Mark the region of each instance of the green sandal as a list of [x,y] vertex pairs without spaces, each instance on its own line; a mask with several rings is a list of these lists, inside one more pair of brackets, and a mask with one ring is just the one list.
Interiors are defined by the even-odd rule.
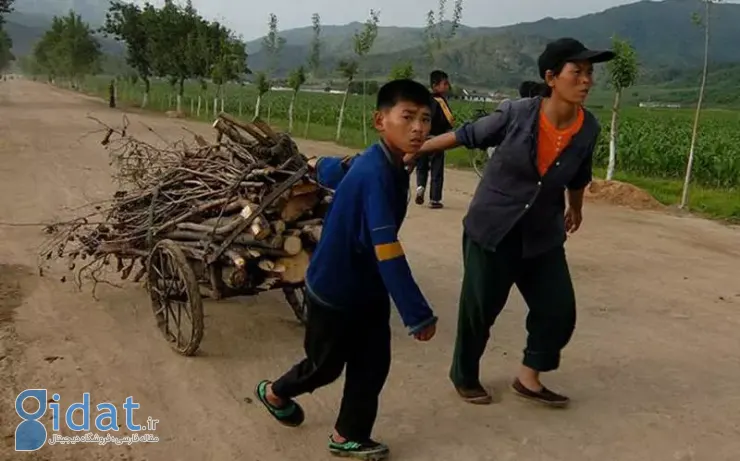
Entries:
[[389,455],[389,450],[386,445],[370,440],[362,443],[348,440],[342,443],[334,442],[332,435],[329,438],[329,450],[331,454],[335,456],[359,459],[367,461],[381,461],[387,459]]
[[289,400],[287,404],[281,407],[277,407],[273,405],[267,400],[266,395],[267,386],[272,383],[268,380],[264,380],[259,383],[255,389],[255,394],[257,398],[274,418],[279,422],[284,425],[292,427],[296,427],[302,424],[305,418],[304,412],[301,406],[293,400]]

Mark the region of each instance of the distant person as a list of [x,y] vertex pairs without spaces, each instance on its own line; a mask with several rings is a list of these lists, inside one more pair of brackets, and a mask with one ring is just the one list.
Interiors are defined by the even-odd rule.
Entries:
[[417,152],[428,136],[431,123],[431,94],[422,84],[406,79],[388,82],[379,90],[374,124],[382,139],[361,154],[347,159],[323,160],[316,162],[317,177],[336,189],[331,208],[325,219],[321,238],[311,260],[306,277],[307,324],[305,335],[305,358],[276,381],[263,380],[256,387],[256,396],[274,418],[287,426],[299,426],[304,420],[304,411],[294,398],[312,392],[337,380],[346,367],[344,391],[337,421],[328,442],[329,452],[338,456],[381,460],[389,455],[388,447],[372,440],[371,434],[377,415],[380,394],[388,375],[391,359],[390,294],[410,335],[420,341],[428,341],[435,335],[437,319],[414,280],[398,236],[408,205],[409,175],[404,166],[404,154]]
[[547,84],[543,82],[525,81],[521,83],[519,89],[519,93],[521,98],[528,98],[540,96],[546,97],[549,93],[549,88]]
[[[443,207],[442,199],[443,191],[445,159],[445,151],[438,151],[419,158],[416,165],[417,185],[415,203],[419,205],[423,204],[425,200],[425,193],[429,177],[431,172],[430,190],[429,195],[431,208],[438,209]],[[430,135],[434,136],[448,132],[454,127],[454,118],[447,99],[451,87],[448,74],[440,70],[436,70],[430,73],[430,85],[433,93],[432,122]]]
[[463,126],[455,132],[441,135],[427,141],[419,153],[436,152],[460,146],[479,149],[498,146],[483,175],[464,219],[463,252],[464,275],[460,299],[457,335],[450,377],[460,396],[469,403],[490,404],[492,397],[481,384],[479,366],[495,320],[506,304],[512,285],[516,284],[529,308],[526,324],[528,336],[522,364],[512,385],[513,391],[522,397],[551,406],[562,407],[569,403],[568,397],[550,390],[542,384],[539,374],[557,369],[560,364],[561,351],[570,341],[576,322],[576,300],[564,248],[567,233],[576,232],[581,226],[584,191],[592,178],[592,159],[600,129],[597,118],[582,106],[593,84],[593,65],[611,60],[615,54],[610,51],[592,51],[571,37],[550,42],[538,59],[539,72],[547,87],[547,95],[502,102],[493,113]]

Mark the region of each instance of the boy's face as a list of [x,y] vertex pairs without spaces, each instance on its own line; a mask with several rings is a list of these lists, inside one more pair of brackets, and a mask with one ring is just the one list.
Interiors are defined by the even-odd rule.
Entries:
[[431,129],[431,111],[429,107],[411,102],[401,101],[391,108],[378,111],[374,114],[374,126],[388,146],[397,154],[417,153],[424,143]]
[[444,80],[440,82],[433,86],[432,90],[436,93],[444,95],[448,94],[450,90],[451,86],[449,80]]

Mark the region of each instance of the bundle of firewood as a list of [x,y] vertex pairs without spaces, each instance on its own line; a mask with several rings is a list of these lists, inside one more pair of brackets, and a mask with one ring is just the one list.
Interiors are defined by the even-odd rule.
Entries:
[[216,142],[212,143],[197,135],[192,146],[182,141],[163,149],[135,139],[123,129],[108,128],[103,142],[111,155],[120,187],[111,201],[91,205],[95,210],[82,217],[48,226],[49,239],[42,248],[44,260],[65,258],[80,285],[85,274],[100,282],[102,273],[113,264],[124,280],[136,269],[134,280],[139,281],[146,272],[146,259],[157,242],[166,239],[174,241],[188,258],[198,276],[208,279],[208,266],[217,266],[224,285],[237,290],[249,289],[266,290],[278,284],[294,284],[303,281],[310,254],[321,235],[322,219],[331,198],[331,192],[321,187],[312,179],[307,162],[288,135],[276,133],[260,121],[244,123],[222,113],[213,125],[217,133]]

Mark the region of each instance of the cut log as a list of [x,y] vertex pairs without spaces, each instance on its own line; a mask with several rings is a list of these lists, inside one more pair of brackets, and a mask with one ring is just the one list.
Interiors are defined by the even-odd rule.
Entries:
[[283,240],[283,249],[288,255],[293,256],[297,255],[303,250],[303,245],[302,241],[300,237],[294,236],[285,236]]
[[281,211],[281,219],[287,223],[295,221],[301,217],[307,212],[313,209],[317,205],[320,200],[317,194],[312,194],[301,195],[290,198]]
[[292,284],[304,281],[307,268],[310,260],[310,256],[308,252],[303,250],[294,256],[280,258],[274,262],[278,265],[284,266],[287,269],[281,275],[283,282]]
[[233,125],[242,129],[247,132],[251,136],[260,144],[265,144],[268,142],[268,138],[261,133],[260,133],[258,129],[252,125],[244,123],[233,117],[229,114],[224,112],[219,113],[219,118]]
[[275,262],[269,259],[263,259],[259,261],[258,266],[260,269],[266,272],[272,272],[275,266]]
[[322,231],[323,227],[322,225],[308,225],[304,226],[301,232],[309,238],[313,243],[318,243],[321,236]]
[[[240,234],[235,238],[233,247],[237,249],[237,245],[248,247],[254,252],[259,252],[258,256],[265,254],[276,256],[284,256],[288,254],[283,250],[284,240],[275,241],[269,240],[257,241],[254,236],[247,234]],[[210,242],[211,238],[209,234],[189,231],[174,231],[164,235],[165,238],[177,241],[180,243],[193,242]],[[212,239],[216,242],[220,242],[224,240],[224,236],[217,236]],[[114,252],[120,254],[124,254],[119,246]],[[144,256],[148,256],[148,252],[142,252]],[[243,256],[248,254],[242,252]]]
[[253,122],[253,125],[263,132],[269,139],[276,143],[280,140],[279,136],[272,129],[267,123],[257,117]]
[[319,186],[314,183],[308,182],[303,182],[305,183],[298,184],[291,189],[291,196],[297,196],[304,195],[314,193],[319,191]]
[[316,219],[312,219],[301,221],[299,221],[294,224],[294,226],[300,229],[301,229],[306,226],[315,225],[322,225],[323,223],[323,219],[321,218],[314,218]]
[[255,289],[265,291],[272,289],[272,287],[276,285],[280,280],[280,278],[276,277],[271,277],[266,279],[265,279],[262,284],[258,285]]
[[204,221],[203,223],[197,224],[188,222],[176,224],[177,229],[202,233],[207,234],[223,235],[231,232],[244,220],[238,215],[233,217],[212,218]]
[[[259,216],[250,224],[249,229],[250,233],[254,236],[256,240],[263,240],[270,235],[271,231],[270,225],[264,217]],[[241,213],[241,217],[245,220],[251,217],[257,208],[257,205],[251,204],[245,206]]]
[[287,227],[285,222],[281,220],[277,220],[273,222],[272,221],[272,226],[274,234],[275,235],[281,235],[286,231],[286,227]]
[[253,144],[253,141],[251,141],[247,138],[242,135],[235,127],[222,119],[218,118],[213,124],[213,128],[224,135],[236,144],[249,145]]
[[235,289],[242,287],[246,284],[247,279],[247,275],[246,271],[244,267],[239,267],[227,266],[222,268],[221,273],[222,278],[223,282],[226,286],[230,288]]

